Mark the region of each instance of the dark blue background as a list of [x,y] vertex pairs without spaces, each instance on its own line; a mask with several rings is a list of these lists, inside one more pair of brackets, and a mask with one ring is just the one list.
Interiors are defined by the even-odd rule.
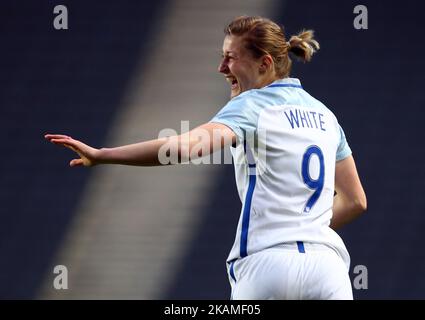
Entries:
[[[90,175],[90,170],[65,171],[70,153],[58,151],[43,141],[44,132],[72,132],[94,145],[101,145],[137,60],[149,51],[153,35],[152,24],[165,2],[127,1],[75,1],[64,3],[74,14],[69,31],[58,33],[51,26],[53,1],[3,1],[0,5],[0,148],[0,298],[34,298],[71,218],[83,187]],[[292,1],[284,1],[273,18],[286,26],[287,36],[305,28],[315,29],[322,48],[309,64],[294,63],[293,76],[300,78],[305,89],[332,109],[344,128],[368,197],[368,212],[360,219],[340,231],[351,254],[353,265],[366,265],[369,272],[369,290],[354,290],[354,297],[364,299],[425,298],[425,254],[424,245],[425,205],[421,196],[425,181],[423,138],[425,134],[423,122],[425,101],[423,92],[425,65],[423,55],[425,51],[423,13],[425,8],[421,1],[361,1],[369,10],[369,30],[354,30],[353,25],[353,7],[359,3],[352,1]],[[179,271],[164,298],[179,299],[228,299],[229,291],[224,266],[226,257],[234,238],[240,204],[235,187],[232,167],[227,165],[211,199],[210,210],[203,213],[203,224],[185,259],[185,268]]]

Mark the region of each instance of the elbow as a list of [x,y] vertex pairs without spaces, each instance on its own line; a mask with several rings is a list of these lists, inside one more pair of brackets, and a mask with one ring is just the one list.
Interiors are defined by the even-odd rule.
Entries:
[[367,209],[367,199],[365,195],[359,197],[353,201],[353,206],[354,212],[355,210],[358,215],[365,213]]

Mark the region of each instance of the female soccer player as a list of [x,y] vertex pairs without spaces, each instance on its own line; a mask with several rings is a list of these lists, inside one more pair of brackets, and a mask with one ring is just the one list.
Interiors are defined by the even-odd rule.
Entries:
[[73,150],[80,156],[70,162],[70,166],[93,166],[99,164],[116,164],[151,166],[165,164],[164,157],[172,158],[172,152],[176,155],[174,163],[197,159],[230,145],[234,161],[237,186],[243,204],[234,244],[227,261],[228,273],[234,299],[352,299],[352,290],[348,274],[350,258],[343,242],[334,230],[351,221],[366,209],[366,197],[359,179],[354,161],[343,131],[334,115],[327,107],[307,93],[302,87],[299,80],[289,77],[291,68],[290,52],[304,62],[309,61],[319,46],[311,30],[304,31],[286,41],[282,28],[266,18],[241,16],[226,26],[222,59],[219,69],[231,86],[231,99],[212,120],[182,135],[159,139],[113,148],[96,149],[68,136],[57,134],[47,134],[45,139]]

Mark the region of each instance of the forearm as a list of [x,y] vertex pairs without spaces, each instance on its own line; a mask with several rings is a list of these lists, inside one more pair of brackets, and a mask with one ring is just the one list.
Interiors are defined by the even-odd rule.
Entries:
[[103,148],[99,150],[96,163],[105,164],[118,164],[140,166],[155,166],[187,162],[202,157],[207,156],[212,153],[236,142],[236,136],[227,126],[215,123],[207,123],[179,136],[173,136],[119,147],[113,148]]
[[169,138],[162,138],[123,146],[112,148],[103,148],[99,150],[97,159],[99,164],[117,164],[139,166],[159,166],[165,164],[160,162],[159,156],[159,152],[161,148],[165,143],[169,143]]
[[90,167],[99,164],[116,164],[140,166],[154,166],[174,164],[191,161],[208,155],[228,145],[235,143],[237,137],[230,128],[222,124],[216,123],[207,123],[181,135],[162,138],[113,148],[106,148],[96,149],[84,143],[69,136],[61,134],[45,134],[44,138],[57,145],[62,145],[72,150],[80,156],[70,161],[70,167],[81,166]]
[[349,200],[348,198],[345,198],[338,194],[334,197],[333,210],[333,215],[330,226],[334,230],[338,229],[354,220],[362,214],[366,210],[366,205],[358,201]]

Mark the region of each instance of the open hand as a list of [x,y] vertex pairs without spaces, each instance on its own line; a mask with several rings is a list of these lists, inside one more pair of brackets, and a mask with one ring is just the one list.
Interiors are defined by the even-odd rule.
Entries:
[[78,159],[74,159],[70,161],[70,167],[79,166],[85,166],[89,167],[98,164],[97,157],[99,150],[91,147],[79,141],[74,139],[69,136],[58,134],[46,134],[45,138],[51,142],[58,145],[62,145],[72,150],[78,154],[80,158]]

